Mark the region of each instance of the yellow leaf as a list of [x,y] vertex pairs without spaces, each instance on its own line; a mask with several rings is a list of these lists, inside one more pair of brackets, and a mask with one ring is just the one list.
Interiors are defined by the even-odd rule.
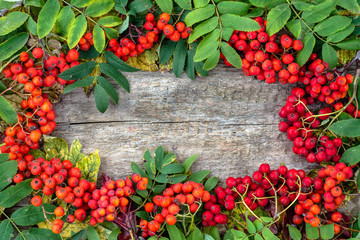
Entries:
[[82,146],[79,140],[77,139],[75,139],[72,144],[70,150],[68,157],[68,160],[75,164],[79,161],[84,158],[85,155],[82,153],[81,152]]
[[83,159],[76,163],[76,167],[80,168],[82,173],[82,177],[86,179],[91,182],[96,182],[101,161],[98,153],[98,151],[96,148],[95,152],[89,155],[84,157]]
[[98,224],[95,227],[95,228],[99,235],[101,240],[107,240],[109,236],[112,231],[111,230],[104,227]]
[[[89,224],[88,223],[89,219],[86,219],[82,222],[78,222],[70,223],[64,222],[63,229],[61,233],[60,234],[63,239],[69,238],[76,233],[82,230],[83,229],[87,228]],[[51,229],[52,225],[51,221],[50,223],[46,221],[46,222],[39,223],[38,226],[40,228]]]
[[45,141],[44,148],[46,155],[46,159],[49,160],[52,158],[58,158],[62,161],[66,159],[69,153],[68,146],[65,140],[61,138],[52,137],[48,136],[45,135],[44,138]]
[[157,62],[158,60],[158,56],[156,51],[157,47],[158,46],[154,46],[152,49],[148,50],[141,54],[136,57],[130,57],[128,61],[126,63],[129,65],[142,70],[145,71],[149,71],[154,72],[159,70],[159,67]]
[[357,51],[344,50],[342,49],[343,50],[338,50],[337,53],[339,60],[340,64],[344,65],[344,64],[348,63],[353,59],[356,54]]

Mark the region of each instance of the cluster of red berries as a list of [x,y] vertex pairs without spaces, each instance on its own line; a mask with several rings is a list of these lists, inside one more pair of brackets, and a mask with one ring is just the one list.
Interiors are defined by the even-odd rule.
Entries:
[[[111,39],[109,43],[108,51],[112,51],[113,53],[124,61],[127,61],[129,57],[135,57],[143,52],[147,49],[151,49],[155,43],[159,40],[159,35],[163,32],[166,38],[168,38],[172,41],[179,41],[181,37],[184,39],[188,37],[191,32],[191,28],[187,28],[183,22],[179,22],[174,26],[168,23],[170,20],[170,15],[166,13],[162,13],[159,17],[158,21],[155,21],[155,16],[151,13],[146,14],[146,21],[143,28],[146,32],[146,33],[141,32],[139,29],[135,29],[139,35],[137,36],[131,36],[131,38],[124,37],[118,41],[115,39]],[[137,37],[137,40],[132,40]]]
[[91,48],[90,47],[94,45],[93,38],[93,34],[89,32],[90,33],[86,33],[83,37],[81,37],[79,42],[78,45],[82,51],[87,51]]
[[91,210],[91,215],[92,217],[89,222],[92,226],[105,221],[114,221],[119,213],[123,213],[127,211],[127,209],[129,202],[129,196],[133,195],[137,190],[141,191],[147,189],[148,180],[146,177],[142,177],[138,174],[133,174],[131,178],[127,177],[125,180],[119,179],[115,181],[109,180],[99,189],[92,192],[92,199],[88,202],[88,206]]
[[301,88],[294,88],[291,93],[291,95],[287,98],[287,102],[284,107],[282,107],[279,113],[280,117],[288,120],[279,123],[279,130],[283,132],[287,132],[287,136],[289,140],[293,141],[293,152],[298,155],[307,159],[307,161],[311,163],[327,161],[339,162],[341,156],[339,153],[340,148],[342,145],[342,141],[339,137],[332,140],[327,136],[322,136],[319,138],[314,134],[321,125],[321,121],[328,119],[332,112],[332,108],[326,107],[319,110],[318,115],[313,115],[315,114],[306,107],[314,103],[314,98],[310,96],[306,97],[306,92]]
[[154,220],[148,222],[148,221],[141,219],[140,224],[141,229],[143,230],[142,235],[144,238],[150,236],[154,236],[159,229],[161,228],[161,224],[166,223],[170,225],[176,224],[177,218],[182,220],[182,217],[178,217],[179,214],[184,215],[196,215],[200,206],[204,203],[210,201],[210,194],[208,191],[204,190],[204,186],[202,184],[190,181],[183,183],[179,183],[172,185],[168,188],[163,191],[162,195],[157,195],[153,198],[151,202],[145,204],[145,211],[152,214]]
[[222,224],[226,224],[227,218],[221,212],[221,207],[223,207],[227,210],[231,211],[240,203],[245,205],[253,211],[259,207],[263,208],[267,206],[272,198],[273,199],[285,207],[293,203],[298,199],[306,200],[306,193],[302,193],[305,189],[304,186],[310,186],[312,182],[311,178],[305,176],[305,172],[302,170],[289,169],[285,166],[281,166],[276,170],[271,170],[269,164],[261,164],[258,171],[254,172],[252,177],[248,176],[235,178],[231,177],[227,178],[226,183],[227,187],[225,189],[219,185],[215,190],[215,195],[211,196],[211,201],[205,204],[206,211],[203,214],[202,226],[213,226],[217,223]]
[[[345,163],[338,163],[334,166],[330,165],[325,168],[322,168],[318,173],[318,177],[314,178],[312,186],[308,184],[304,185],[306,188],[312,187],[312,192],[304,199],[299,197],[299,204],[296,205],[294,209],[295,214],[293,217],[293,223],[298,225],[303,223],[303,221],[310,224],[314,227],[318,227],[321,223],[318,215],[323,212],[325,217],[325,210],[330,218],[328,221],[329,224],[334,223],[339,223],[342,219],[342,214],[336,211],[338,207],[343,201],[345,197],[340,186],[341,183],[346,181],[353,176],[353,171],[351,167],[346,167]],[[340,233],[340,226],[336,224],[334,226],[335,234]]]
[[[232,46],[237,50],[245,55],[242,62],[243,73],[247,76],[255,76],[260,80],[264,80],[268,83],[274,83],[278,77],[280,83],[284,84],[287,83],[294,83],[298,82],[300,78],[299,74],[300,70],[300,66],[294,62],[294,55],[303,48],[303,43],[299,40],[294,40],[289,36],[285,34],[280,37],[280,45],[276,42],[278,37],[276,34],[269,36],[265,31],[267,21],[266,21],[261,17],[256,17],[254,20],[258,22],[261,28],[259,30],[250,32],[234,31],[228,42],[228,44]],[[224,63],[229,66],[232,66],[225,58]]]
[[[51,87],[57,82],[63,85],[72,83],[74,81],[66,81],[56,76],[63,71],[80,63],[76,61],[80,54],[75,50],[70,50],[66,56],[63,52],[60,57],[52,56],[42,58],[45,52],[40,48],[34,48],[32,52],[33,60],[27,52],[22,52],[19,57],[20,63],[10,63],[3,71],[4,78],[12,78],[16,83],[23,84],[24,87],[21,95],[26,97],[21,103],[21,107],[26,113],[18,113],[18,123],[13,126],[7,128],[5,132],[6,136],[4,140],[5,145],[1,146],[1,153],[10,153],[10,160],[16,160],[20,161],[24,155],[28,154],[30,149],[37,149],[39,145],[39,141],[43,134],[48,135],[57,127],[55,121],[56,116],[53,108],[53,104],[49,101],[47,93],[43,93],[43,87]],[[35,63],[36,59],[42,59],[39,63]]]
[[[31,187],[36,191],[34,196],[31,200],[32,204],[37,207],[42,204],[42,198],[44,195],[49,196],[55,194],[57,198],[62,200],[76,209],[74,213],[75,217],[72,214],[67,216],[67,221],[71,223],[76,219],[83,222],[86,217],[87,203],[91,200],[92,196],[91,194],[96,188],[95,182],[90,182],[85,179],[81,179],[82,175],[81,170],[73,165],[69,160],[60,161],[58,158],[53,158],[49,161],[42,158],[38,158],[27,162],[19,162],[18,166],[20,170],[24,171],[25,167],[31,174],[33,178],[31,182]],[[52,231],[57,234],[61,232],[63,223],[62,219],[57,219],[52,226]],[[58,217],[62,217],[64,214],[64,209],[57,208],[54,213]]]

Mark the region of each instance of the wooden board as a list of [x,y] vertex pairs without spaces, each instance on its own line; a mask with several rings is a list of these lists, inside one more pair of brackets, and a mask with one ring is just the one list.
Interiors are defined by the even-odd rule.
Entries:
[[177,154],[178,160],[182,161],[194,154],[199,154],[198,158],[194,165],[195,170],[210,169],[213,175],[223,180],[230,176],[240,176],[251,173],[258,168],[260,163],[267,162],[273,167],[278,167],[282,162],[291,167],[308,169],[314,167],[307,164],[305,160],[294,155],[291,150],[292,143],[286,140],[286,135],[279,132],[277,128],[279,122],[278,111],[284,103],[291,89],[290,85],[285,86],[278,84],[270,85],[250,77],[244,77],[237,69],[220,66],[210,73],[210,77],[199,77],[194,80],[190,80],[184,75],[180,78],[175,78],[172,72],[156,73],[142,72],[126,74],[131,84],[131,95],[119,89],[120,97],[119,105],[111,105],[105,114],[98,113],[92,95],[89,99],[78,90],[64,96],[60,103],[56,104],[57,121],[58,127],[53,135],[65,138],[69,142],[77,138],[82,142],[85,152],[90,152],[98,148],[102,160],[101,171],[113,177],[125,176],[131,172],[130,161],[141,163],[143,153],[148,148],[153,151],[159,145]]

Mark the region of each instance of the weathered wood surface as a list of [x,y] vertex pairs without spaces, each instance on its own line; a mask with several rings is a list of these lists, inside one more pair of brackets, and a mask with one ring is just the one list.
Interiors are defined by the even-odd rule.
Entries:
[[130,161],[141,163],[143,152],[148,148],[153,151],[159,144],[177,154],[178,160],[182,161],[193,154],[199,154],[198,158],[194,165],[194,169],[210,169],[215,176],[224,179],[228,176],[239,176],[253,172],[263,162],[267,162],[276,167],[283,163],[290,167],[303,168],[307,169],[314,167],[307,164],[305,160],[294,155],[291,150],[291,143],[276,129],[279,122],[278,111],[285,101],[292,87],[278,84],[269,85],[249,77],[245,77],[238,70],[221,66],[211,72],[210,77],[199,77],[194,80],[190,80],[184,75],[180,78],[175,78],[172,72],[159,73],[142,72],[127,74],[131,87],[130,95],[119,89],[120,95],[119,105],[111,105],[105,114],[99,113],[96,109],[93,97],[87,98],[78,90],[64,96],[60,103],[56,104],[57,122],[59,126],[53,135],[65,138],[68,142],[78,138],[83,145],[85,153],[98,148],[102,160],[101,171],[113,177],[125,176],[131,172]]

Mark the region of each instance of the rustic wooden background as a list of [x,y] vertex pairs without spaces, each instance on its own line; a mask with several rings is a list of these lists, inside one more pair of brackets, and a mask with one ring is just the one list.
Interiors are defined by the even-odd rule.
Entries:
[[[123,177],[131,173],[130,162],[134,161],[141,164],[144,151],[148,148],[153,152],[160,145],[177,154],[177,160],[182,162],[191,155],[198,154],[197,160],[193,166],[194,170],[208,169],[212,171],[211,175],[217,176],[223,183],[228,176],[243,176],[256,171],[260,164],[266,162],[270,164],[272,168],[276,168],[282,163],[291,168],[302,168],[306,170],[318,167],[292,153],[292,143],[278,129],[279,118],[278,113],[279,109],[283,106],[293,86],[289,85],[273,84],[269,85],[251,77],[246,77],[238,70],[221,65],[209,73],[209,77],[198,77],[194,80],[189,80],[185,74],[180,78],[176,78],[172,72],[141,72],[126,74],[131,86],[131,94],[117,87],[120,97],[119,105],[111,104],[108,110],[103,114],[99,113],[96,108],[93,96],[87,99],[80,88],[62,97],[60,103],[55,104],[58,127],[53,135],[63,138],[70,143],[77,137],[82,144],[84,153],[89,153],[98,148],[102,163],[100,173],[105,173],[114,178]],[[360,201],[357,197],[348,207],[356,215],[360,205]]]
[[82,94],[80,89],[64,96],[60,103],[56,104],[57,121],[58,127],[53,135],[65,138],[69,142],[77,138],[82,142],[85,152],[90,152],[98,148],[102,160],[101,171],[113,177],[123,176],[131,172],[130,161],[141,162],[143,153],[147,148],[153,150],[160,145],[177,154],[178,160],[182,161],[193,154],[199,154],[193,169],[210,169],[215,176],[224,179],[228,176],[239,176],[253,172],[262,162],[267,162],[277,168],[282,162],[291,167],[311,169],[305,160],[294,155],[291,150],[292,143],[286,140],[286,134],[281,134],[277,128],[279,122],[278,111],[284,103],[292,87],[275,84],[270,85],[250,77],[246,77],[238,70],[224,66],[219,66],[206,77],[198,77],[194,80],[189,80],[185,74],[180,78],[176,78],[172,72],[140,72],[127,74],[131,87],[130,95],[118,88],[120,95],[119,105],[112,104],[104,114],[99,113],[96,109],[93,96],[89,98]]

